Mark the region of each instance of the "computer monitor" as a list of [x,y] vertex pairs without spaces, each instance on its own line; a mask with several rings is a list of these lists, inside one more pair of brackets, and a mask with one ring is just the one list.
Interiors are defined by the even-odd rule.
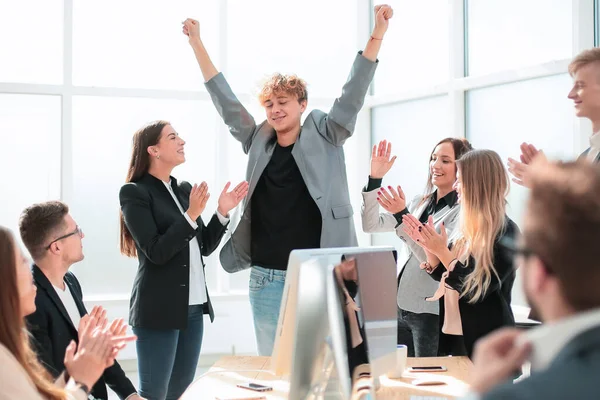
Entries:
[[[351,391],[351,372],[355,366],[349,356],[352,351],[348,346],[347,335],[347,325],[344,318],[344,299],[340,297],[341,289],[333,268],[340,263],[342,257],[356,259],[356,265],[359,271],[359,279],[366,279],[364,284],[359,283],[359,299],[372,297],[367,289],[372,288],[374,296],[379,296],[380,288],[374,288],[367,271],[369,263],[377,261],[377,257],[356,257],[362,254],[388,254],[387,262],[395,292],[395,250],[390,247],[355,248],[342,248],[295,250],[290,254],[271,366],[274,372],[279,376],[290,375],[290,399],[305,398],[308,393],[315,388],[315,383],[327,381],[326,387],[319,389],[331,392],[338,392],[341,398],[349,398]],[[378,339],[377,335],[381,330],[381,320],[378,316],[370,317],[374,303],[367,300],[365,310],[368,314],[359,316],[365,323],[366,341]],[[395,352],[396,312],[395,294],[390,300],[394,311],[385,329],[394,330],[394,339],[390,346],[389,352]],[[379,345],[373,344],[374,363],[379,360],[381,351]],[[388,277],[384,274],[380,277],[389,281]],[[380,268],[375,265],[374,270],[380,272]]]

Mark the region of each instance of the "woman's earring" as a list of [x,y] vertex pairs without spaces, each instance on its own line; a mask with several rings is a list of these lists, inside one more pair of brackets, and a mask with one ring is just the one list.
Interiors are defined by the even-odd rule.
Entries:
[[160,155],[156,155],[156,158],[159,159],[160,159]]

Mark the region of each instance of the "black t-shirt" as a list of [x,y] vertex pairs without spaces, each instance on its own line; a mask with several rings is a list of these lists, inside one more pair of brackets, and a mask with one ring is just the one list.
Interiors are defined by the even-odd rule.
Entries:
[[319,209],[311,196],[292,155],[293,144],[284,148],[277,143],[271,158],[263,173],[259,179],[251,200],[251,253],[252,265],[273,269],[286,270],[290,252],[295,249],[319,248],[321,235],[322,219]]

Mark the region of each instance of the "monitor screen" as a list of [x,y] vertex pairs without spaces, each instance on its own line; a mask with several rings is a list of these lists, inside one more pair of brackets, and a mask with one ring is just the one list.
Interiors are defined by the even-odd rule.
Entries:
[[[302,398],[321,380],[333,391],[339,392],[342,398],[350,397],[352,371],[359,365],[364,365],[368,362],[378,362],[383,349],[388,345],[387,341],[381,342],[381,331],[388,335],[393,330],[393,339],[390,343],[390,350],[394,355],[396,346],[395,251],[390,247],[378,247],[360,248],[345,248],[299,250],[293,251],[290,255],[271,367],[277,375],[288,375],[290,379],[290,398]],[[354,292],[350,296],[357,300],[356,307],[361,307],[364,301],[365,310],[355,310],[363,345],[357,349],[355,336],[357,324],[348,319],[346,285]],[[384,288],[387,295],[389,290],[383,280],[389,280],[386,266],[392,275],[393,297],[385,296],[392,303],[380,311],[378,301],[370,299],[383,293],[377,286]],[[349,279],[338,280],[341,258],[347,259],[357,274],[353,287]],[[381,277],[381,281],[371,278],[368,273],[369,266],[375,263],[371,270]],[[363,258],[361,254],[379,254],[388,256],[381,258],[371,256]],[[393,319],[388,312],[392,307],[394,311]]]

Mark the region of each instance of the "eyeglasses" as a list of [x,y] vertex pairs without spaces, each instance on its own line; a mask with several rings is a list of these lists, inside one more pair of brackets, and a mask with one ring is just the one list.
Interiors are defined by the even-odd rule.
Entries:
[[52,241],[46,248],[47,250],[50,249],[51,245],[60,240],[67,238],[76,234],[77,234],[81,237],[83,237],[83,233],[82,229],[78,226],[77,225],[75,231],[71,232],[60,237]]
[[552,274],[553,270],[547,262],[539,256],[539,254],[534,251],[530,248],[526,246],[520,245],[516,245],[515,242],[509,239],[505,238],[499,242],[511,253],[515,263],[519,263],[518,259],[522,260],[521,262],[533,256],[535,256],[539,258],[547,272]]

